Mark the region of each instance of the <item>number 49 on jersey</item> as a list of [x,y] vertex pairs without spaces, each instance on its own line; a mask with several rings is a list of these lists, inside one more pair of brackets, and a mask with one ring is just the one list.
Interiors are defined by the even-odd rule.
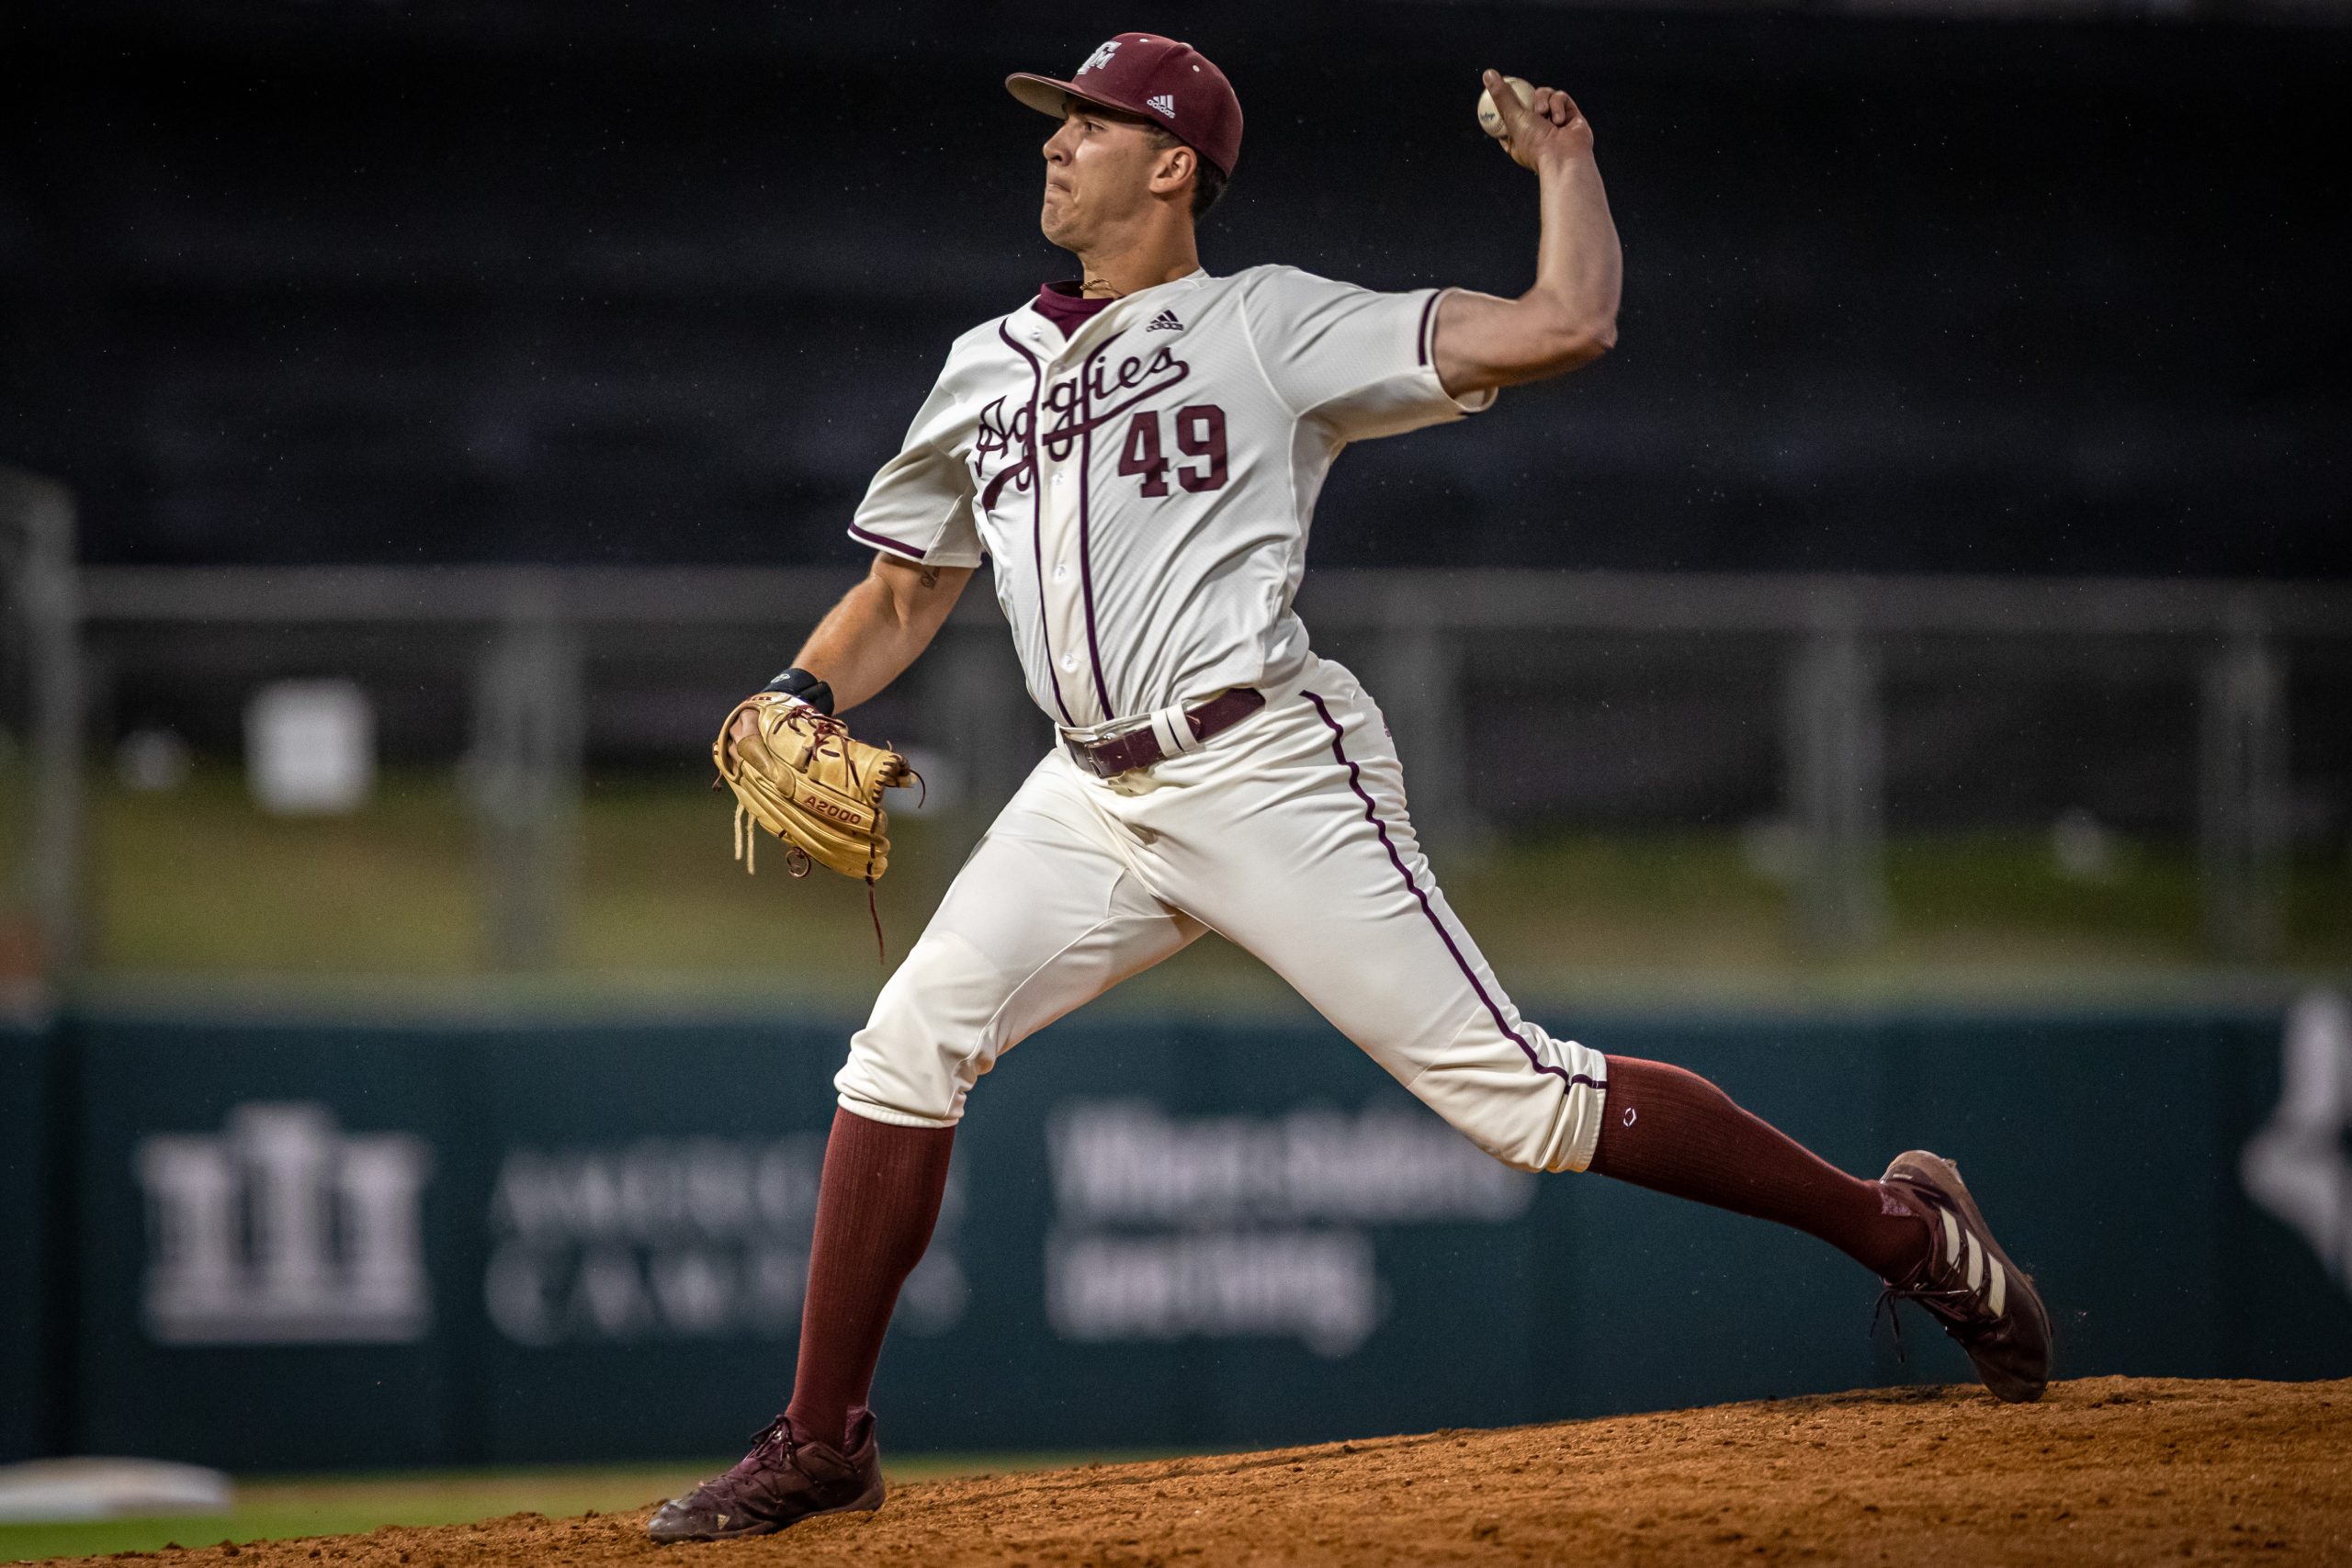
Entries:
[[[1228,476],[1226,417],[1220,405],[1204,402],[1178,409],[1171,419],[1174,448],[1183,457],[1198,461],[1176,463],[1173,476],[1183,490],[1196,493],[1224,488]],[[1126,432],[1117,471],[1123,476],[1141,476],[1140,493],[1148,497],[1166,497],[1170,492],[1168,479],[1170,463],[1164,454],[1160,411],[1148,410],[1136,413]]]

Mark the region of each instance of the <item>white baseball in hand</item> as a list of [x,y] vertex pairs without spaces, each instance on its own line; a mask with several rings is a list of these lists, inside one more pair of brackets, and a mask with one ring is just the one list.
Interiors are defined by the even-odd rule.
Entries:
[[[1489,91],[1482,89],[1477,101],[1476,116],[1479,126],[1487,134],[1499,141],[1507,139],[1508,130],[1498,106]],[[1532,106],[1534,95],[1533,85],[1526,79],[1511,76],[1504,79],[1524,105]]]

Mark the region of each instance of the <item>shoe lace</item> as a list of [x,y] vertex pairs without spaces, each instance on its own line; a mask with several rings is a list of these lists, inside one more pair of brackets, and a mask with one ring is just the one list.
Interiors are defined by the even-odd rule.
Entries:
[[[1942,1258],[1939,1241],[1930,1240],[1931,1252],[1902,1283],[1882,1280],[1882,1289],[1873,1304],[1869,1334],[1874,1339],[1881,1315],[1884,1315],[1899,1361],[1905,1362],[1898,1305],[1911,1302],[1943,1320],[1951,1330],[1966,1328],[1971,1308],[1982,1303],[1982,1288],[1972,1289],[1963,1282],[1954,1264],[1948,1266]],[[1936,1220],[1929,1218],[1931,1231]]]
[[1908,1365],[1904,1348],[1898,1303],[1908,1301],[1931,1309],[1939,1303],[1956,1304],[1971,1298],[1973,1294],[1963,1287],[1934,1287],[1923,1285],[1898,1285],[1882,1280],[1883,1287],[1874,1303],[1868,1336],[1875,1339],[1882,1313],[1890,1329],[1892,1341],[1899,1362]]
[[786,1415],[779,1414],[770,1424],[752,1436],[752,1446],[746,1457],[751,1461],[780,1461],[787,1466],[792,1463],[798,1442]]

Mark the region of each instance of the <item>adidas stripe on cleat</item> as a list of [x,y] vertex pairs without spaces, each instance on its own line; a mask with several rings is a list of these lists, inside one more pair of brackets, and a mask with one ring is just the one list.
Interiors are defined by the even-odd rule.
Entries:
[[2052,1350],[2051,1321],[2033,1280],[1999,1248],[1952,1163],[1926,1151],[1913,1150],[1895,1158],[1882,1179],[1884,1186],[1927,1220],[1931,1235],[1930,1253],[1904,1280],[1886,1280],[1879,1303],[1892,1315],[1898,1303],[1909,1301],[1930,1314],[1969,1355],[1987,1390],[2007,1402],[2029,1402],[2040,1398],[2048,1382]]

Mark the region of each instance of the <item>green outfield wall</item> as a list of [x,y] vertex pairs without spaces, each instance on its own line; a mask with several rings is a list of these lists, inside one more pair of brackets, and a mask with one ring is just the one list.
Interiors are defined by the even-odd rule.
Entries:
[[[146,1453],[248,1470],[596,1460],[726,1451],[785,1400],[831,1086],[847,1028],[744,1019],[406,1024],[82,1013],[1,1033],[0,1450]],[[1487,1162],[1320,1024],[1120,1016],[1070,1019],[1013,1052],[971,1098],[937,1241],[903,1301],[876,1402],[897,1450],[1253,1445],[1451,1426],[1489,1425],[1967,1375],[1964,1359],[1917,1317],[1902,1360],[1870,1327],[1872,1280],[1810,1238],[1584,1177],[1529,1177]],[[1546,1017],[1601,1049],[1683,1062],[1849,1169],[1871,1170],[1912,1145],[1957,1156],[2011,1251],[2042,1280],[2059,1325],[2062,1374],[2352,1375],[2352,1302],[2342,1280],[2352,1215],[2352,1029],[2324,998],[2298,1010]]]

